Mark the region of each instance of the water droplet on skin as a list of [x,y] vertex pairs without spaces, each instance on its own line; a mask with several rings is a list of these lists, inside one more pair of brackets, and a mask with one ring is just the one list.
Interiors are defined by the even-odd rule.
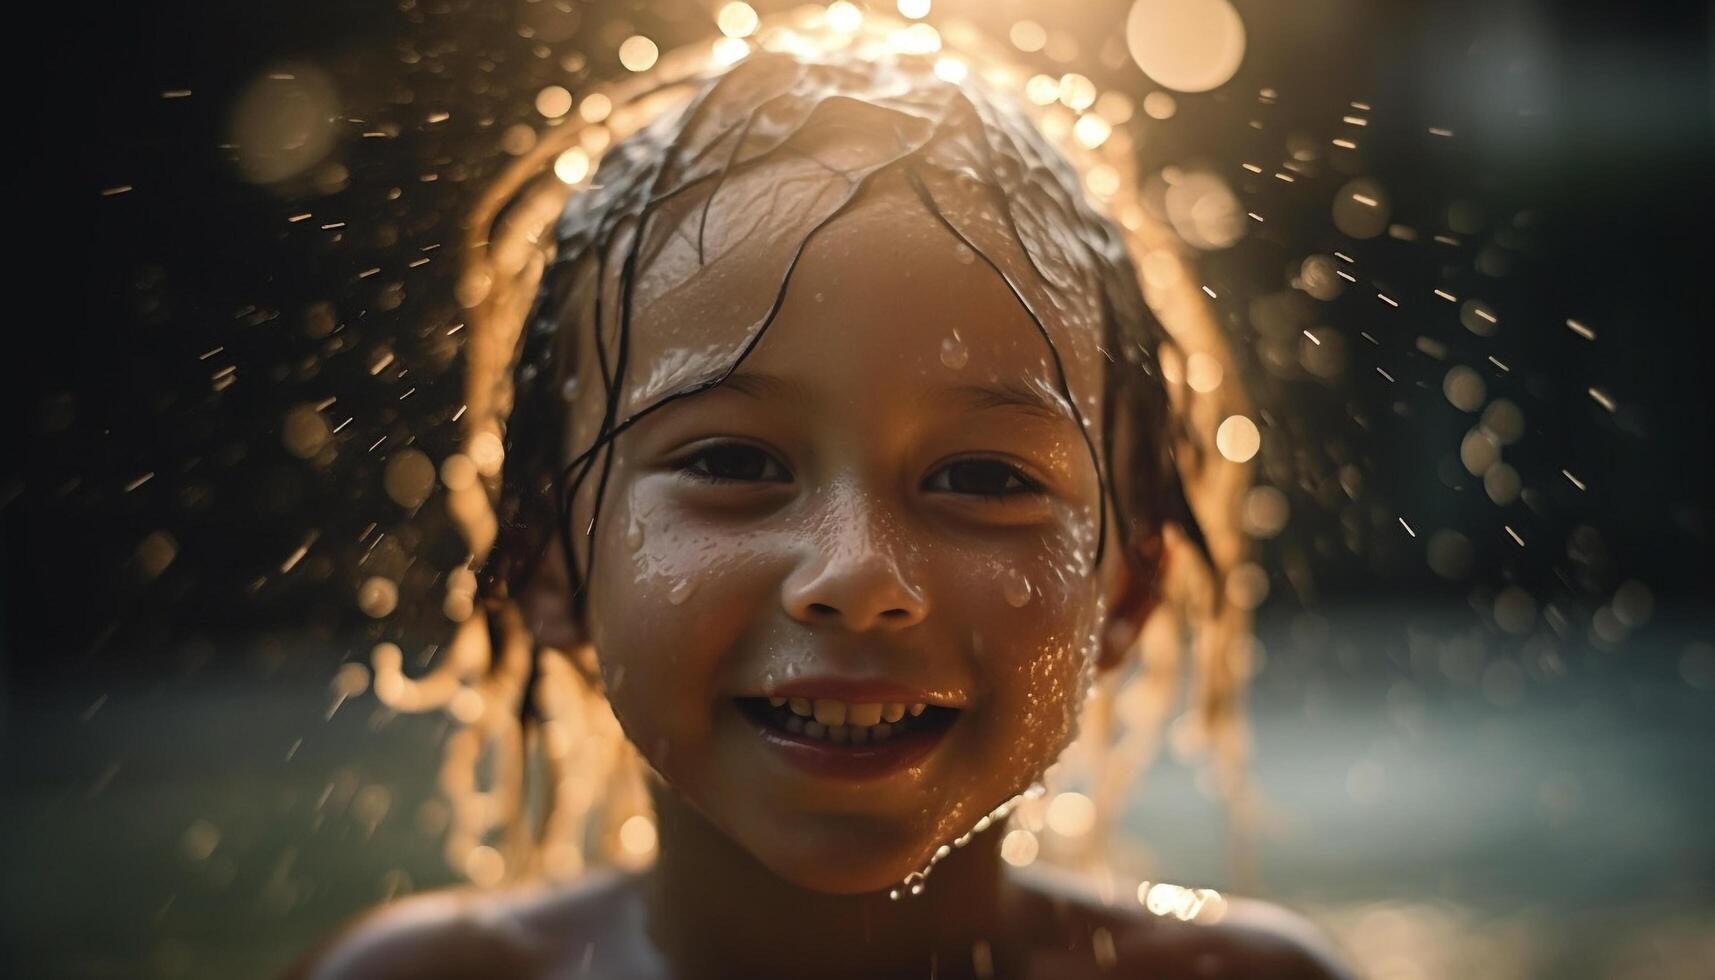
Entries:
[[644,540],[644,529],[641,523],[634,517],[628,525],[625,538],[627,546],[636,552],[642,545]]
[[1031,586],[1027,578],[1020,572],[1013,570],[1004,577],[1002,582],[1003,594],[1008,604],[1016,608],[1022,607],[1030,601],[1031,593]]
[[940,358],[943,364],[950,369],[962,369],[968,362],[970,352],[955,330],[952,336],[943,340],[940,353]]
[[683,604],[690,596],[696,587],[693,581],[686,579],[675,583],[669,592],[668,599],[671,604],[677,606]]

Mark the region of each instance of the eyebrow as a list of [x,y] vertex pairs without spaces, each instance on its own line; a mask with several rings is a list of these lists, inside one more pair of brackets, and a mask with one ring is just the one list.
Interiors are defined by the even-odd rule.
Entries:
[[[961,404],[969,411],[1001,409],[1018,410],[1050,421],[1067,422],[1073,421],[1061,401],[1049,397],[1036,387],[1014,380],[1003,380],[987,383],[969,383],[934,389],[924,399],[942,399]],[[813,401],[811,389],[800,381],[758,372],[735,372],[717,387],[759,399],[777,399],[800,405]]]
[[1015,409],[1051,421],[1072,422],[1071,418],[1059,401],[1052,400],[1037,388],[1017,381],[1007,380],[983,384],[964,384],[942,389],[949,398],[964,403],[969,410],[978,411],[993,409]]
[[812,401],[812,394],[808,386],[799,381],[759,372],[735,372],[714,388],[729,390],[758,399],[775,399],[802,405]]

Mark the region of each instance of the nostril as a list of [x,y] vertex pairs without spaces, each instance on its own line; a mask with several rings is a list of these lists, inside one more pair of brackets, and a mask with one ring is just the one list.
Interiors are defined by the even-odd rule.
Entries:
[[811,603],[809,607],[812,612],[819,615],[825,615],[836,614],[837,610],[832,606],[822,603]]

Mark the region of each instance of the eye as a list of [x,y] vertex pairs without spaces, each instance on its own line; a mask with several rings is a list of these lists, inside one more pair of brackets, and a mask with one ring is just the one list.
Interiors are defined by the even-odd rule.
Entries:
[[926,489],[999,499],[1040,492],[1042,487],[1016,467],[998,460],[986,459],[971,459],[952,463],[931,475],[924,485]]
[[705,446],[675,463],[677,471],[693,479],[716,483],[731,482],[790,482],[791,476],[771,455],[753,445],[737,442],[725,442]]

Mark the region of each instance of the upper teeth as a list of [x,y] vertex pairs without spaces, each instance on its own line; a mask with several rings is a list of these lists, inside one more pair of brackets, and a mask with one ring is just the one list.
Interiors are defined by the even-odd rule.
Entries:
[[926,709],[926,703],[850,703],[834,699],[818,699],[770,697],[768,702],[775,707],[788,706],[794,714],[814,720],[824,726],[848,725],[862,727],[874,726],[883,722],[892,723],[900,721],[907,712],[914,717],[921,715]]

